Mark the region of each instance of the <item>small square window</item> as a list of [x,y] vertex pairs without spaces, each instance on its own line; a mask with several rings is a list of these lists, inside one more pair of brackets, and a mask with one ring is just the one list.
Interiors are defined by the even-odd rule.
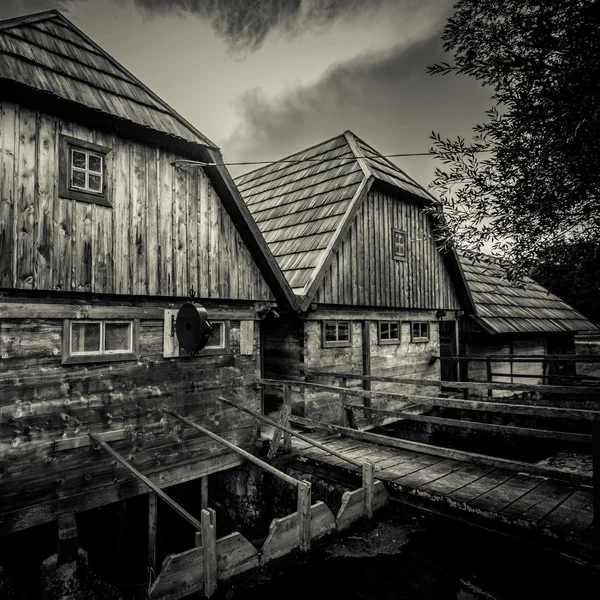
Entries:
[[394,229],[393,231],[392,240],[393,246],[392,251],[394,259],[402,260],[406,259],[407,254],[406,239],[406,233],[400,230]]
[[[228,354],[230,350],[230,321],[210,321],[212,328],[207,344],[196,356],[211,355],[215,355]],[[191,356],[186,350],[179,346],[178,357],[189,357]]]
[[81,320],[65,320],[63,330],[63,349],[62,364],[102,362],[124,360],[133,360],[139,358],[139,321],[103,321]]
[[108,183],[110,161],[107,160],[107,156],[111,149],[85,141],[61,135],[60,139],[59,168],[59,197],[108,206],[111,206],[109,195],[110,189]]
[[323,321],[323,347],[338,347],[351,346],[352,342],[351,335],[351,327],[349,321]]
[[411,322],[411,342],[425,342],[429,341],[430,337],[430,328],[428,322]]
[[206,348],[225,348],[225,322],[211,322],[212,328],[211,334],[207,343]]
[[379,321],[379,344],[396,344],[400,342],[400,323],[397,321]]

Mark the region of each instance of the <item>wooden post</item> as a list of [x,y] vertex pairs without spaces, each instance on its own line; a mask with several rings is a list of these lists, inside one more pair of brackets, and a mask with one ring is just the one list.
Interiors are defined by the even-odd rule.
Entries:
[[76,561],[78,554],[78,535],[75,514],[70,513],[58,516],[58,547],[57,552],[58,564],[65,564],[71,562]]
[[592,453],[593,483],[592,487],[593,501],[594,537],[597,545],[600,546],[600,420],[596,420],[593,424],[592,431]]
[[207,509],[208,507],[209,488],[208,485],[208,475],[201,477],[201,509]]
[[148,493],[148,559],[149,583],[152,583],[156,575],[156,551],[157,529],[157,495],[153,492]]
[[[348,424],[347,413],[345,407],[346,399],[346,395],[342,390],[339,395],[340,407],[340,412],[339,410],[340,418],[340,424],[343,426]],[[347,379],[343,376],[339,381],[339,388],[347,388]]]
[[311,532],[311,484],[306,481],[298,482],[297,489],[297,508],[299,519],[298,521],[299,525],[299,546],[301,551],[306,552],[310,550]]
[[[491,359],[488,357],[486,360],[487,381],[490,382],[492,381],[492,376]],[[488,398],[492,396],[492,390],[490,387],[487,391]]]
[[374,464],[366,461],[362,466],[362,475],[363,481],[362,485],[365,491],[364,508],[364,514],[369,519],[373,519],[373,507],[374,485]]
[[[276,456],[280,444],[283,439],[283,452],[291,452],[291,435],[278,428],[275,428],[267,456],[270,460]],[[288,427],[289,419],[291,412],[291,386],[288,384],[283,384],[283,400],[277,422],[280,425],[284,427]]]
[[358,426],[355,417],[353,409],[350,407],[346,407],[345,409],[347,426],[353,429],[358,429]]
[[[365,320],[362,323],[362,358],[363,376],[371,376],[371,350],[370,327],[370,322]],[[363,380],[363,389],[367,391],[371,391],[371,381]],[[371,407],[371,399],[369,398],[363,397],[363,405],[368,408]],[[364,418],[371,419],[372,417],[372,413],[365,411]]]
[[216,514],[213,509],[209,508],[201,510],[201,538],[203,551],[204,573],[204,594],[206,598],[210,598],[215,592],[217,587],[217,563],[216,540]]

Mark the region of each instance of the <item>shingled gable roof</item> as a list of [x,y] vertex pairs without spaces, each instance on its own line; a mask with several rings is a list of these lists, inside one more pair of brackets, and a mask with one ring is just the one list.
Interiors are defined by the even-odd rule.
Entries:
[[91,109],[99,114],[134,124],[184,142],[186,147],[197,150],[197,157],[206,163],[205,171],[266,281],[279,301],[296,309],[298,302],[252,218],[223,161],[220,151],[213,143],[156,95],[58,11],[52,10],[0,22],[0,91],[5,80],[48,94],[53,98]]
[[6,79],[81,105],[152,130],[199,145],[215,148],[214,144],[135,77],[58,11],[52,10],[0,22],[0,79]]
[[[331,258],[347,232],[356,213],[374,181],[378,180],[409,193],[418,201],[428,204],[436,201],[434,197],[404,172],[351,132],[347,131],[342,134],[236,178],[236,183],[246,203],[294,292],[303,297],[302,308],[306,308],[318,290]],[[453,256],[457,272],[462,279],[457,258]],[[464,292],[469,304],[467,291],[463,281]]]
[[490,333],[541,333],[598,330],[597,326],[569,305],[529,278],[524,278],[519,285],[507,281],[502,267],[490,259],[467,257],[464,253],[459,253],[463,269],[474,303],[474,320]]

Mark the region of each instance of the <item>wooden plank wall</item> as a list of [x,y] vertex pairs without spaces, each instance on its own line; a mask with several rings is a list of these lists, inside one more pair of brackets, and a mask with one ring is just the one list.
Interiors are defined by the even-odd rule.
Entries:
[[140,359],[136,361],[61,366],[62,319],[4,319],[0,321],[0,506],[1,513],[95,490],[103,494],[112,483],[130,478],[126,470],[113,467],[111,458],[89,446],[57,451],[54,444],[74,437],[87,441],[86,431],[113,432],[117,440],[110,444],[145,474],[170,471],[189,467],[200,473],[199,464],[209,473],[228,451],[218,444],[164,415],[161,406],[166,405],[242,447],[250,447],[254,441],[255,425],[251,417],[218,401],[216,396],[222,394],[253,410],[260,410],[260,396],[253,386],[259,365],[259,327],[254,327],[253,355],[241,355],[240,350],[241,320],[230,319],[230,350],[227,354],[191,359],[163,359],[163,319],[140,317]]
[[[0,288],[172,296],[186,296],[191,286],[201,298],[270,300],[273,296],[203,170],[199,168],[177,169],[170,164],[181,157],[161,148],[147,146],[6,102],[0,102]],[[59,137],[60,133],[112,148],[111,163],[113,208],[58,198]]]
[[[374,187],[361,207],[347,235],[336,254],[315,299],[316,303],[391,307],[417,309],[436,309],[457,310],[462,309],[449,271],[433,240],[430,220],[419,205],[405,201],[405,196],[394,195]],[[405,261],[392,259],[392,231],[395,227],[406,232],[408,255]]]
[[[545,354],[545,338],[544,334],[519,336],[503,335],[492,336],[485,333],[468,333],[466,337],[465,352],[472,355],[498,356],[499,360],[490,360],[490,367],[492,374],[492,381],[499,382],[531,384],[537,384],[542,383],[543,375],[543,365],[541,361],[528,363],[523,362],[515,363],[501,359],[502,355],[538,355]],[[488,381],[487,361],[470,361],[468,368],[468,376],[470,380]],[[513,392],[505,390],[492,390],[492,396],[496,397],[511,396]],[[528,377],[518,377],[519,374],[524,375],[536,375],[539,379]],[[477,395],[476,391],[471,391],[472,395]]]

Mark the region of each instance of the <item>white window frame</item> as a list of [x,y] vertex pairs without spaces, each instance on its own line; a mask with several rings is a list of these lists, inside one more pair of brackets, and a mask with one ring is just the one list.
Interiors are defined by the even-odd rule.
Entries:
[[[62,359],[62,364],[70,364],[135,360],[139,359],[139,319],[75,319],[77,320],[66,319],[63,324]],[[100,330],[99,351],[72,351],[73,324],[100,324]],[[125,350],[121,349],[115,350],[105,350],[105,326],[108,324],[129,324],[129,348]]]
[[[69,180],[70,188],[74,190],[90,194],[95,194],[103,197],[104,183],[104,171],[105,155],[100,153],[83,148],[70,145],[69,148],[70,153],[69,160]],[[84,154],[85,158],[85,168],[76,167],[74,163],[74,153]],[[90,156],[96,157],[100,159],[100,171],[92,171],[89,167],[89,160]],[[100,190],[93,189],[89,185],[89,174],[100,177]],[[74,172],[84,173],[85,179],[85,183],[84,187],[75,184],[74,179]]]
[[[378,321],[378,337],[380,345],[391,344],[399,344],[401,341],[401,325],[400,321],[391,320]],[[391,326],[396,325],[398,329],[398,338],[383,338],[382,333],[383,326]]]
[[[407,236],[405,231],[398,229],[394,228],[392,231],[392,254],[394,259],[404,261],[407,257]],[[404,252],[397,252],[398,245],[396,239],[397,236],[400,236],[403,241],[402,247]]]
[[[430,322],[426,321],[412,321],[410,324],[411,338],[411,342],[416,343],[422,343],[429,342],[431,338],[431,329]],[[419,335],[415,336],[414,328],[417,324],[419,327]],[[426,336],[422,336],[422,329],[424,325],[426,328]]]
[[[348,347],[352,346],[352,321],[343,319],[337,320],[322,320],[322,348],[335,347]],[[336,328],[336,341],[326,341],[326,329],[328,324],[335,324]],[[339,323],[348,323],[348,340],[339,340]]]

